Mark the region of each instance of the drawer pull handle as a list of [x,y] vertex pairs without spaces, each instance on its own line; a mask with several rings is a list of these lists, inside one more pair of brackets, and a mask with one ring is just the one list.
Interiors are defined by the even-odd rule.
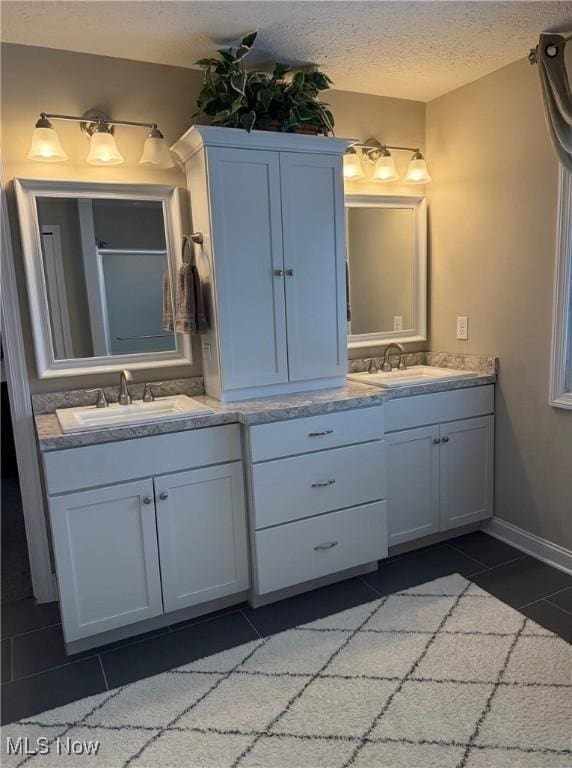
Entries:
[[449,438],[450,437],[446,436],[442,438],[442,442],[444,443],[448,443],[449,442]]
[[333,429],[327,429],[323,431],[313,432],[311,432],[307,435],[310,437],[318,437],[328,435],[333,433]]
[[315,551],[322,551],[331,549],[338,545],[338,541],[332,541],[330,542],[329,542],[317,545],[314,548]]
[[433,444],[437,445],[440,444],[441,441],[440,438],[433,438]]
[[274,276],[279,277],[285,276],[284,275],[284,270],[282,269],[274,269],[273,272]]
[[327,487],[332,485],[336,483],[335,479],[330,479],[326,481],[316,482],[311,484],[312,489],[313,488],[318,488]]

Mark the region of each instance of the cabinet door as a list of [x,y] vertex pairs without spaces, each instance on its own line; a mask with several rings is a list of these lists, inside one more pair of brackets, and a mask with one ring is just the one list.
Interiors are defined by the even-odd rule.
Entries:
[[442,424],[440,430],[441,445],[440,456],[441,521],[442,531],[471,523],[491,516],[493,509],[493,476],[494,416],[487,416]]
[[208,148],[208,170],[215,272],[223,390],[288,382],[287,366],[283,264],[279,156],[277,152],[220,148]]
[[152,480],[144,480],[49,498],[49,504],[65,639],[68,642],[150,618],[163,613]]
[[155,478],[158,530],[164,605],[167,612],[246,590],[249,585],[244,487],[242,463],[237,462]]
[[287,323],[289,374],[290,381],[299,381],[325,377],[345,376],[347,367],[344,244],[344,205],[341,157],[288,152],[280,154]]
[[386,434],[388,519],[389,537],[389,547],[398,544],[438,532],[440,525],[439,500],[439,425]]

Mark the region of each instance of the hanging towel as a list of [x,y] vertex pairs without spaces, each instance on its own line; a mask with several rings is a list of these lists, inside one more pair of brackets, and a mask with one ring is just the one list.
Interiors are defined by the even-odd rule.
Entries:
[[177,280],[175,317],[175,331],[179,333],[204,334],[209,330],[206,316],[202,282],[197,267],[193,264],[186,263],[181,266],[178,273]]
[[163,276],[163,291],[162,295],[163,301],[163,321],[162,319],[163,330],[170,332],[174,332],[174,323],[173,308],[171,290],[171,284],[169,270],[167,269]]

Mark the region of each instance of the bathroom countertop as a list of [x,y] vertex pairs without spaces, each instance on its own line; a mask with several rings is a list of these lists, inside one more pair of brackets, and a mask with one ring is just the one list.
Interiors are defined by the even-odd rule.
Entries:
[[194,399],[211,407],[215,413],[181,419],[93,430],[80,433],[66,434],[62,432],[55,412],[35,416],[40,451],[51,451],[105,443],[234,423],[253,425],[294,418],[311,416],[357,408],[370,407],[393,399],[478,386],[495,383],[496,375],[492,373],[476,373],[472,376],[462,379],[421,384],[389,389],[347,380],[345,386],[334,389],[321,390],[235,402],[222,403],[204,395],[193,395]]

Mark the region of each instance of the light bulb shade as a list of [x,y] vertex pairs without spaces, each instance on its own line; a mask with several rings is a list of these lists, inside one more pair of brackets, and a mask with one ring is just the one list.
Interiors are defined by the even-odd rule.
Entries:
[[421,153],[416,152],[413,156],[409,164],[404,181],[409,184],[421,184],[431,182],[431,177],[428,171],[426,162]]
[[47,162],[62,162],[67,160],[68,156],[62,146],[58,135],[56,131],[53,127],[41,126],[36,126],[33,132],[31,145],[27,157],[32,160]]
[[366,174],[363,169],[360,156],[354,150],[343,155],[343,175],[345,179],[351,180],[364,179]]
[[170,155],[168,147],[162,135],[158,131],[149,134],[145,141],[142,155],[139,161],[140,164],[148,164],[156,166],[160,168],[170,168],[175,165]]
[[108,130],[96,130],[92,135],[90,141],[90,150],[87,158],[87,162],[93,165],[105,166],[118,165],[123,163],[124,159],[118,149],[113,136]]
[[399,179],[399,175],[396,168],[394,159],[391,154],[388,152],[380,156],[375,163],[372,175],[372,180],[382,182],[391,182]]

